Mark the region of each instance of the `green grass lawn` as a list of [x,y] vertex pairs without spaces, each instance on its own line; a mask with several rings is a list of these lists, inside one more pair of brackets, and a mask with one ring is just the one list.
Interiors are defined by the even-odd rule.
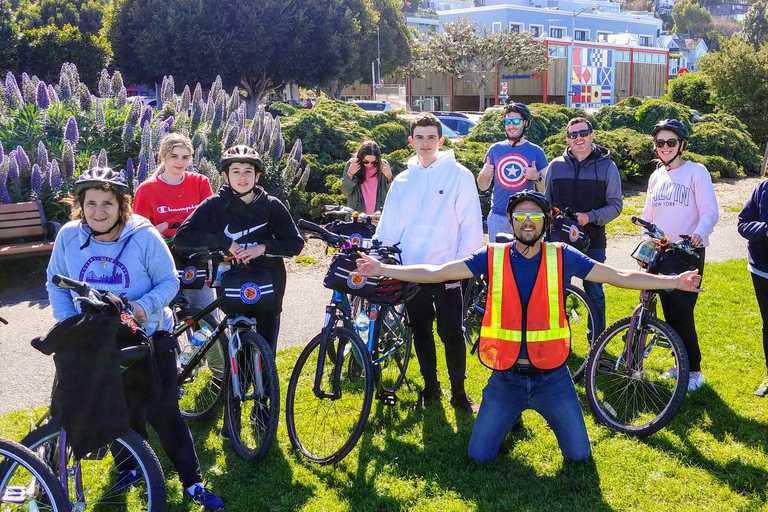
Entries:
[[641,234],[640,229],[631,222],[631,216],[637,216],[641,217],[643,212],[645,201],[645,195],[632,195],[623,197],[623,208],[620,216],[606,225],[606,233],[608,237],[620,235],[633,234]]
[[[375,403],[364,435],[352,453],[338,465],[323,467],[308,463],[290,447],[283,419],[273,451],[263,463],[246,463],[239,459],[218,436],[222,418],[192,426],[206,480],[224,497],[227,511],[400,511],[634,511],[768,511],[768,399],[755,398],[752,393],[765,374],[756,301],[744,260],[707,265],[704,282],[707,292],[700,297],[697,314],[706,385],[687,397],[677,418],[662,431],[641,441],[597,425],[591,416],[581,384],[577,384],[594,453],[593,459],[580,464],[563,463],[554,436],[540,416],[527,410],[524,430],[506,439],[496,460],[485,465],[469,461],[466,451],[475,418],[452,410],[444,396],[443,406],[411,411],[421,383],[415,358],[410,369],[413,391],[402,390],[399,404],[389,407]],[[607,288],[609,324],[629,314],[637,302],[638,292]],[[20,439],[28,429],[29,420],[41,411],[23,411],[0,418],[0,435]],[[468,357],[468,392],[479,401],[489,373],[474,356]],[[169,510],[198,510],[181,498],[181,487],[167,459],[162,460],[169,482]],[[283,403],[291,368],[299,350],[289,350],[278,355]],[[438,354],[442,383],[448,385],[442,353]],[[161,453],[155,438],[151,445]]]

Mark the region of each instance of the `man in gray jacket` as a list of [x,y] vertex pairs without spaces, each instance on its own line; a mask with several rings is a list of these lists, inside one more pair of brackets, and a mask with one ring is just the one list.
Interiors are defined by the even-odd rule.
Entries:
[[[568,146],[562,156],[553,159],[548,168],[546,176],[546,196],[553,206],[563,211],[567,206],[574,212],[579,223],[590,238],[590,245],[586,255],[596,261],[603,263],[606,259],[606,242],[605,225],[619,216],[623,207],[620,176],[617,167],[609,157],[609,151],[605,148],[593,144],[593,130],[590,122],[584,118],[578,117],[570,120],[567,127],[566,140]],[[594,330],[598,336],[605,328],[605,299],[602,284],[584,281],[585,291],[597,309]]]

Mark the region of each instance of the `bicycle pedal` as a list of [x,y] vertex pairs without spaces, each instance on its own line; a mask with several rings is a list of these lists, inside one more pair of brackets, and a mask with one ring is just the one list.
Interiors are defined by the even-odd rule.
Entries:
[[388,391],[381,391],[379,394],[379,398],[383,405],[390,406],[396,405],[398,398],[394,392]]

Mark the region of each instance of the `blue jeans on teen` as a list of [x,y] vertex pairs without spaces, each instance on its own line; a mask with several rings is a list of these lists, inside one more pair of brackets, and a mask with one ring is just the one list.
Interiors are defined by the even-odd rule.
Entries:
[[[596,283],[584,280],[583,283],[585,292],[592,302],[595,307],[595,319],[596,325],[592,327],[598,337],[605,328],[606,319],[605,316],[606,309],[605,300],[605,296],[602,283]],[[606,260],[606,249],[587,249],[586,255],[597,262],[604,263]]]
[[495,458],[513,423],[524,409],[532,409],[541,414],[552,429],[558,441],[563,457],[568,460],[577,461],[590,457],[591,449],[580,404],[570,375],[565,364],[560,367],[552,372],[536,376],[524,376],[510,371],[494,371],[483,391],[482,403],[474,426],[469,444],[469,458],[481,462],[486,462]]
[[490,244],[495,242],[495,238],[498,233],[503,233],[512,234],[513,232],[512,228],[506,215],[501,215],[490,212],[487,218],[489,240]]

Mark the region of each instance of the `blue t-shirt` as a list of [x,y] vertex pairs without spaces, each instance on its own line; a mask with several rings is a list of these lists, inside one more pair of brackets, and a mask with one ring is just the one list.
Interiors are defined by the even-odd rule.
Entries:
[[[529,259],[517,253],[512,244],[510,248],[510,260],[513,272],[520,296],[521,303],[526,304],[530,298],[541,261],[541,251],[533,257]],[[596,262],[569,245],[563,244],[563,293],[565,293],[565,288],[573,276],[583,279],[588,275]],[[485,246],[463,260],[475,276],[482,274],[488,274],[488,265],[487,246]],[[527,358],[527,350],[525,344],[522,345],[519,358]]]
[[526,189],[535,190],[535,182],[528,180],[525,176],[525,169],[532,166],[535,161],[537,170],[542,171],[549,165],[541,147],[527,141],[514,147],[507,141],[502,141],[490,146],[484,161],[489,158],[495,169],[492,203],[492,212],[499,215],[506,216],[506,209],[510,196],[519,191]]

